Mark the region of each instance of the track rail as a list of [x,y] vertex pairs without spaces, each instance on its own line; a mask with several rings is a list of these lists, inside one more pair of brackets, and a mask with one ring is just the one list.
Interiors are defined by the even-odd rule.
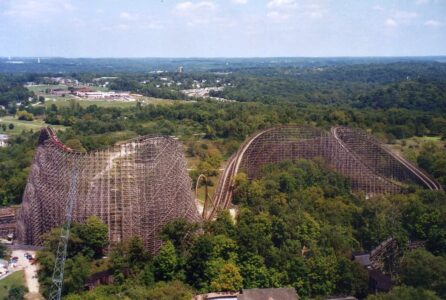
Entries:
[[[216,190],[212,198],[213,207],[211,211],[203,215],[207,219],[212,219],[221,210],[230,207],[233,194],[234,182],[236,176],[240,170],[241,165],[246,153],[253,143],[265,134],[274,131],[289,128],[301,128],[301,126],[286,125],[271,128],[263,130],[251,136],[242,144],[237,152],[230,157],[225,168],[218,181]],[[392,185],[402,189],[404,185],[393,180],[385,175],[380,173],[376,166],[372,166],[366,163],[359,152],[358,154],[346,144],[339,135],[338,132],[342,127],[333,127],[330,131],[328,138],[332,138],[349,156],[352,161],[361,166],[362,170],[369,172],[363,176],[374,176],[377,180],[383,184]],[[392,163],[397,165],[410,174],[416,177],[425,188],[432,190],[442,190],[442,186],[427,174],[399,155],[393,152],[371,136],[367,135],[379,149],[385,152],[393,160]]]

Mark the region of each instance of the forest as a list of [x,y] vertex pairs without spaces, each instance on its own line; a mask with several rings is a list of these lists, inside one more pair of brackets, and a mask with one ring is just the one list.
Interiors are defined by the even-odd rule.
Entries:
[[[216,220],[199,225],[176,220],[166,226],[161,235],[165,243],[157,255],[152,257],[144,251],[141,240],[134,238],[115,247],[106,259],[99,259],[106,244],[107,227],[93,216],[84,224],[75,225],[70,242],[67,277],[65,283],[66,299],[155,299],[164,293],[172,299],[184,299],[197,292],[238,290],[242,288],[274,287],[293,286],[302,299],[338,295],[353,295],[361,299],[368,297],[368,274],[364,268],[350,259],[353,252],[368,251],[391,235],[397,239],[399,247],[396,257],[386,268],[399,274],[398,279],[401,286],[395,293],[407,293],[409,299],[417,299],[418,295],[425,295],[433,300],[446,297],[446,257],[446,221],[443,217],[446,211],[446,194],[438,192],[418,191],[405,195],[386,196],[371,201],[361,196],[355,196],[350,193],[346,179],[335,173],[322,161],[299,160],[295,162],[288,161],[264,167],[262,177],[250,182],[242,172],[237,176],[234,201],[239,206],[239,213],[235,221],[228,212],[220,213]],[[44,266],[39,276],[48,287],[54,261],[53,249],[57,244],[58,230],[47,236],[46,250],[39,253],[39,261]],[[102,286],[89,292],[83,292],[85,281],[91,273],[110,268],[116,280],[112,286]],[[426,240],[426,249],[411,251],[407,248],[408,240]],[[375,299],[373,295],[366,299]],[[199,233],[200,228],[205,232]]]
[[[59,126],[58,137],[73,150],[88,151],[104,148],[126,139],[149,134],[176,136],[185,146],[185,155],[193,170],[189,173],[193,181],[201,173],[211,176],[208,185],[214,185],[221,166],[248,136],[262,129],[281,124],[308,124],[326,129],[337,124],[362,128],[390,146],[400,145],[402,153],[411,153],[409,159],[446,186],[446,65],[435,58],[413,59],[284,59],[272,60],[208,60],[157,61],[119,60],[101,61],[53,59],[41,64],[12,66],[8,73],[0,74],[0,116],[31,123],[37,120],[48,126]],[[446,195],[444,191],[432,192],[413,187],[404,194],[382,196],[369,199],[361,194],[352,194],[347,181],[322,160],[297,160],[264,167],[261,178],[249,181],[243,172],[236,177],[234,203],[238,211],[236,218],[224,211],[213,221],[193,225],[177,219],[165,227],[161,237],[165,242],[157,256],[148,255],[138,238],[133,237],[110,249],[107,237],[107,226],[94,216],[84,224],[74,224],[70,238],[64,286],[65,299],[190,299],[194,294],[215,291],[239,290],[243,288],[294,287],[302,299],[322,299],[329,296],[354,296],[360,299],[446,299]],[[40,82],[51,76],[64,76],[91,84],[95,78],[102,76],[118,77],[107,88],[130,91],[144,96],[175,100],[165,104],[136,103],[128,106],[83,105],[77,99],[49,101],[25,87],[26,82]],[[35,128],[18,132],[5,121],[0,132],[9,135],[8,146],[0,149],[0,206],[20,204],[39,133]],[[397,241],[398,249],[392,262],[386,262],[386,270],[396,285],[389,293],[375,294],[369,288],[369,275],[363,267],[351,259],[354,253],[367,253],[391,236]],[[37,256],[42,267],[38,278],[47,296],[53,269],[59,229],[55,229],[47,235],[44,249]],[[193,87],[198,82],[204,86],[226,86],[210,95],[237,101],[223,102],[211,99],[188,98],[180,90]],[[115,282],[85,292],[85,284],[92,275],[103,270],[112,273]],[[411,241],[422,241],[424,247],[412,250],[409,246]],[[182,85],[162,86],[163,77]],[[186,73],[175,72],[178,65],[185,65]],[[416,148],[412,143],[414,139],[424,139]],[[101,67],[107,64],[113,67],[105,73]],[[61,69],[64,73],[52,73],[51,69]],[[158,69],[167,69],[162,73],[152,73]]]

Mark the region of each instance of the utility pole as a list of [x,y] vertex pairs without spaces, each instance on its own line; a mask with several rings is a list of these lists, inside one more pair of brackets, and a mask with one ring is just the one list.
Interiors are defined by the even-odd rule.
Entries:
[[72,214],[74,203],[76,199],[77,195],[77,191],[78,173],[77,168],[75,167],[72,174],[69,189],[64,224],[62,225],[61,234],[59,240],[56,257],[56,261],[54,267],[52,279],[52,285],[49,300],[60,300],[62,292],[64,275],[64,269],[67,253],[67,249],[70,232],[70,228],[72,219]]

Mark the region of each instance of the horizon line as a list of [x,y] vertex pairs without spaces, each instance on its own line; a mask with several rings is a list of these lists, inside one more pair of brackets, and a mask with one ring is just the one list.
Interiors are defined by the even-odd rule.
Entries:
[[0,59],[18,58],[41,59],[53,59],[57,58],[66,59],[257,59],[274,58],[279,59],[302,58],[312,59],[335,58],[419,58],[442,57],[446,57],[446,54],[433,54],[431,55],[375,55],[353,56],[284,56],[183,56],[137,56],[133,57],[129,56],[20,56],[4,55],[0,55]]

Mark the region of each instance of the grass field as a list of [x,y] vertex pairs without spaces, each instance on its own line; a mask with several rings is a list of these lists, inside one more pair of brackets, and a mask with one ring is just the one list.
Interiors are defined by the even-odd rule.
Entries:
[[25,282],[24,271],[22,270],[20,271],[14,272],[14,273],[1,280],[0,281],[0,299],[6,299],[8,295],[10,287],[14,285],[25,286]]
[[[81,107],[87,107],[92,105],[96,105],[99,107],[106,107],[127,108],[136,106],[137,101],[132,102],[116,101],[94,100],[80,100],[72,96],[62,97],[48,96],[46,97],[45,106],[47,108],[54,104],[60,108],[63,107],[70,107],[73,98],[74,100],[80,104]],[[145,105],[149,104],[158,105],[172,105],[176,103],[188,103],[187,101],[175,100],[163,99],[147,97],[138,97],[137,100]]]
[[[212,199],[218,179],[216,176],[214,176],[209,178],[209,180],[211,180],[213,184],[213,186],[208,186],[208,194],[211,199]],[[205,196],[205,187],[203,184],[198,190],[198,195],[196,195],[197,199],[199,199],[202,204],[204,204]],[[195,193],[195,187],[194,185],[193,189],[194,195]]]
[[[92,105],[95,105],[99,107],[106,107],[127,108],[136,106],[136,102],[125,102],[111,101],[89,100],[79,100],[75,99],[75,101],[79,103],[80,106],[85,108]],[[56,97],[51,96],[47,97],[46,96],[45,107],[49,108],[53,103],[59,108],[70,107],[72,102],[73,97]]]
[[399,153],[403,154],[403,156],[412,161],[415,162],[417,157],[425,144],[429,143],[433,143],[441,147],[446,146],[446,141],[441,140],[441,137],[437,136],[425,136],[421,137],[413,137],[406,139],[396,140],[395,144],[389,145],[391,149]]
[[[45,91],[48,89],[57,89],[68,90],[68,86],[66,85],[50,85],[40,84],[38,85],[34,85],[26,86],[27,89],[37,94],[45,94]],[[94,91],[108,91],[108,88],[99,86],[89,86],[90,89]],[[49,97],[52,95],[44,95]]]
[[[81,100],[77,97],[72,95],[68,95],[64,97],[47,94],[44,92],[48,89],[60,89],[67,90],[69,86],[63,85],[35,85],[31,86],[26,86],[26,88],[30,90],[37,94],[43,94],[46,100],[45,103],[45,107],[48,107],[55,103],[59,107],[69,107],[72,99],[76,99],[81,106],[85,108],[92,105],[96,105],[99,107],[113,107],[122,108],[135,107],[137,102],[140,102],[144,104],[165,105],[171,105],[175,103],[193,103],[189,102],[180,100],[173,100],[156,98],[141,96],[135,96],[137,101],[131,102],[119,101],[91,100]],[[90,88],[95,91],[108,91],[108,89],[103,87],[91,86]]]
[[[16,135],[20,134],[23,130],[27,131],[31,130],[35,131],[39,131],[42,128],[48,126],[42,119],[36,119],[32,121],[27,121],[19,120],[15,117],[10,116],[6,116],[4,117],[0,117],[0,126],[5,123],[8,128],[9,124],[13,124],[14,125],[14,129],[9,131],[9,127],[5,132],[2,130],[0,130],[0,133],[2,133],[10,135]],[[55,129],[62,129],[62,130],[66,128],[65,126],[57,125],[50,125]]]
[[27,89],[37,94],[41,94],[46,92],[44,91],[47,89],[61,89],[66,90],[69,88],[65,85],[34,85],[30,86],[26,86]]

